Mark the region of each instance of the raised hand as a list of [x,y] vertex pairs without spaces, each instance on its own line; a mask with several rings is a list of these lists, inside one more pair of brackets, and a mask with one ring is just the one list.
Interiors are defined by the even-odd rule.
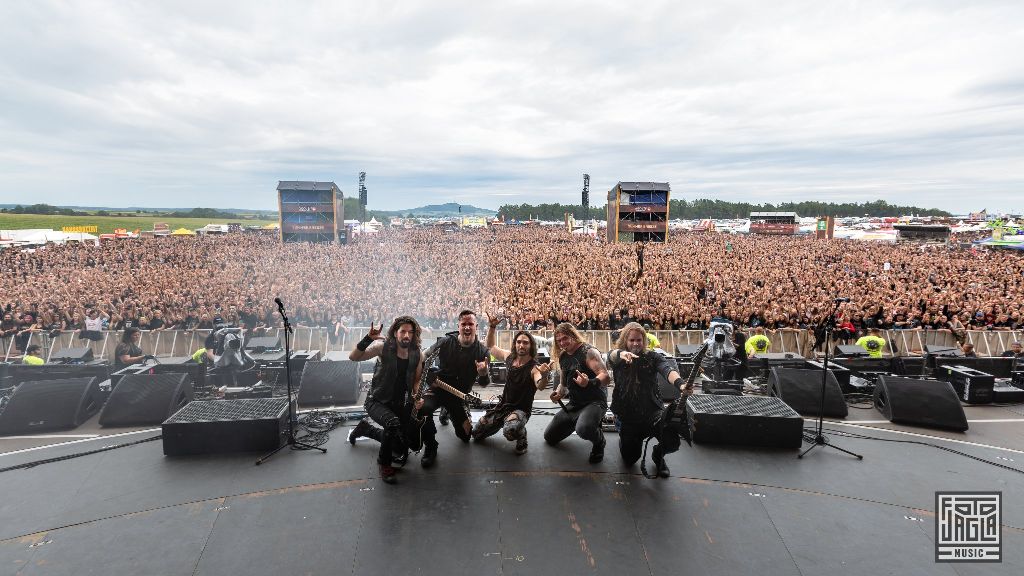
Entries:
[[487,374],[487,364],[486,360],[476,361],[476,367],[478,375],[483,376]]
[[618,357],[628,365],[632,363],[633,360],[637,358],[637,355],[627,351],[621,351]]
[[374,327],[372,320],[367,336],[374,340],[378,340],[383,339],[383,336],[381,335],[383,327],[383,321],[378,327]]
[[585,374],[578,370],[576,371],[575,382],[581,387],[585,387],[589,384],[589,380]]

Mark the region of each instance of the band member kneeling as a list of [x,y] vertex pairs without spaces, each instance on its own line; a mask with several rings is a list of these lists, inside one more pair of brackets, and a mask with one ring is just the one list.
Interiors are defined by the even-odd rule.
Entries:
[[496,329],[502,318],[492,315],[489,319],[490,328],[487,335],[487,347],[490,354],[497,359],[506,363],[507,373],[504,389],[498,400],[498,405],[486,411],[477,422],[472,431],[473,440],[479,441],[495,434],[501,429],[507,440],[516,442],[515,452],[520,455],[525,453],[528,448],[526,425],[532,411],[533,402],[536,391],[546,389],[548,374],[551,370],[550,363],[536,364],[537,346],[532,336],[527,331],[517,331],[513,338],[513,352],[496,346]]
[[[469,393],[477,379],[487,375],[487,350],[478,339],[476,314],[469,310],[464,310],[459,314],[458,331],[448,333],[437,341],[426,351],[425,356],[429,358],[436,353],[437,366],[426,366],[425,369],[436,368],[437,380],[442,381],[461,393]],[[464,401],[446,390],[432,387],[424,392],[424,403],[418,412],[418,418],[428,420],[423,429],[424,454],[421,459],[421,466],[428,468],[434,464],[437,456],[436,428],[433,423],[432,413],[442,406],[446,408],[456,436],[464,442],[469,442],[471,435],[471,424]]]
[[550,445],[556,445],[575,431],[579,437],[594,443],[588,462],[597,464],[603,460],[605,441],[601,425],[601,421],[607,408],[607,386],[609,379],[603,359],[597,349],[585,342],[575,327],[568,323],[561,323],[555,329],[552,356],[557,359],[561,374],[561,384],[550,396],[552,401],[560,403],[564,396],[570,401],[553,418],[544,432],[545,441]]
[[414,406],[413,401],[419,385],[423,366],[420,346],[421,330],[416,320],[408,316],[401,316],[394,321],[388,331],[386,340],[381,335],[382,326],[376,328],[371,324],[369,332],[350,354],[350,361],[360,361],[378,358],[364,407],[371,418],[383,428],[375,426],[364,417],[350,433],[349,440],[353,445],[358,437],[369,437],[380,442],[378,461],[381,477],[385,483],[396,483],[396,471],[393,464],[396,460],[403,465],[409,449],[418,451],[421,446],[421,426],[413,417],[413,410],[422,408],[422,399]]
[[624,466],[630,467],[641,457],[643,441],[648,438],[656,438],[658,443],[653,450],[653,457],[659,477],[667,478],[671,473],[665,461],[665,455],[677,451],[680,446],[680,435],[672,430],[663,430],[660,421],[664,411],[658,388],[657,375],[661,373],[672,385],[679,386],[683,395],[692,395],[692,389],[680,375],[674,363],[658,352],[646,349],[647,333],[639,323],[631,322],[623,328],[616,343],[616,348],[609,352],[608,361],[613,373],[615,385],[613,391],[611,410],[620,420],[619,447]]

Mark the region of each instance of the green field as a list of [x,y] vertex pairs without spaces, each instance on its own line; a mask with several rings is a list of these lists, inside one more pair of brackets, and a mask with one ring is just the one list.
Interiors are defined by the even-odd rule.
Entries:
[[[190,218],[170,218],[148,215],[141,215],[136,217],[120,216],[67,216],[20,214],[0,214],[0,230],[29,229],[42,228],[58,230],[65,226],[81,226],[94,225],[98,227],[98,233],[111,233],[114,229],[123,228],[132,231],[137,229],[142,231],[153,230],[154,223],[159,222],[167,223],[172,230],[183,227],[192,230],[211,224],[225,224],[230,220],[220,219]],[[229,221],[242,223],[245,226],[257,225],[262,226],[279,221],[264,219],[257,220],[238,218]]]

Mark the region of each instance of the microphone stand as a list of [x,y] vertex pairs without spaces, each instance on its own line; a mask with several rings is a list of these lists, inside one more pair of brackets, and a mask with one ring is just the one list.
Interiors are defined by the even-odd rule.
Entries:
[[797,456],[801,459],[818,446],[826,446],[863,460],[863,456],[837,446],[831,443],[823,434],[823,416],[825,401],[826,386],[828,371],[832,332],[835,326],[835,316],[843,299],[837,299],[831,312],[823,321],[826,336],[825,345],[825,353],[822,371],[819,412],[818,412],[816,432],[811,445]]
[[295,437],[295,430],[297,426],[297,420],[293,403],[292,386],[290,376],[290,340],[289,335],[293,332],[285,312],[283,303],[277,298],[278,311],[282,318],[285,332],[286,370],[286,376],[288,403],[288,418],[289,424],[286,442],[257,460],[254,464],[259,465],[287,446],[293,449],[316,450],[326,453],[327,449],[297,441]]

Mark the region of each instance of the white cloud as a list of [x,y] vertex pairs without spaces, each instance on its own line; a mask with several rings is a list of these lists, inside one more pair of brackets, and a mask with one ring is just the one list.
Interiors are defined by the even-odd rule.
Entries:
[[808,0],[770,3],[588,2],[491,6],[465,2],[341,3],[337,2],[215,3],[18,2],[0,4],[0,19],[16,23],[0,40],[0,173],[0,202],[273,208],[276,180],[329,179],[354,194],[359,170],[368,172],[370,207],[409,207],[454,199],[492,208],[506,202],[579,201],[582,172],[592,174],[592,199],[619,180],[669,180],[676,196],[773,201],[813,199],[886,201],[964,211],[981,207],[1024,211],[1024,69],[1018,55],[1024,52],[1024,6],[1017,2],[818,2]]

